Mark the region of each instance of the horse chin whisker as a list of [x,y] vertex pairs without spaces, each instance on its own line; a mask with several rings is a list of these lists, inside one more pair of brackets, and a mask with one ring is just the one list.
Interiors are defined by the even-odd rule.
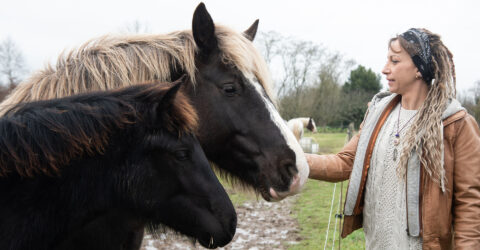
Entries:
[[188,236],[172,228],[162,224],[158,225],[149,224],[146,228],[147,232],[154,238],[157,239],[161,239],[161,235],[163,234],[164,235],[169,234],[168,240],[172,239],[170,238],[179,239],[185,239],[193,245],[191,246],[196,246],[198,239],[194,237],[190,236]]
[[188,241],[193,245],[191,246],[196,246],[197,242],[198,244],[198,239],[197,239],[193,237],[188,237]]
[[[277,200],[271,196],[270,191],[270,187],[266,187],[263,182],[259,182],[254,186],[244,181],[238,177],[229,172],[224,169],[219,168],[217,165],[212,162],[209,163],[214,170],[215,174],[221,178],[221,179],[226,181],[229,186],[223,186],[227,191],[230,187],[234,191],[238,191],[242,193],[251,194],[255,195],[256,200],[258,201],[262,199],[268,201]],[[283,199],[284,197],[280,198]]]
[[[255,187],[239,178],[239,177],[232,174],[223,169],[221,169],[213,163],[209,162],[214,170],[215,174],[223,180],[225,180],[228,185],[223,187],[228,191],[229,189],[238,192],[255,195],[256,200],[258,201],[262,199],[270,202],[283,200],[285,198],[289,195],[289,190],[281,192],[277,191],[277,189],[273,187],[266,187],[262,182],[258,183]],[[273,188],[279,197],[273,197],[270,192],[270,188]]]
[[216,175],[227,182],[233,190],[237,191],[241,191],[243,193],[249,193],[254,194],[258,196],[259,195],[261,191],[256,187],[246,182],[239,177],[232,174],[232,173],[228,172],[224,169],[222,169],[212,162],[210,162],[211,167],[213,168]]
[[162,224],[156,224],[148,223],[145,228],[148,233],[150,234],[154,237],[160,237],[161,234],[165,234],[170,231],[176,231],[167,226]]

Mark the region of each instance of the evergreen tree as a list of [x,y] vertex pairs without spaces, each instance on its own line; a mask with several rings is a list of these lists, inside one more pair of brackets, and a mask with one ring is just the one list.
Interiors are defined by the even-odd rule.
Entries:
[[342,124],[348,124],[353,121],[357,129],[362,121],[367,108],[367,104],[376,93],[380,91],[382,87],[379,74],[375,74],[371,69],[366,69],[364,66],[360,65],[358,67],[350,72],[350,76],[347,82],[343,85],[342,90],[343,94],[342,99],[343,100],[340,113],[341,120]]
[[370,69],[367,70],[364,66],[360,65],[358,67],[350,72],[350,76],[347,82],[344,84],[343,89],[344,92],[361,91],[369,93],[376,93],[380,91],[382,87],[380,80],[381,78],[379,74],[376,74]]

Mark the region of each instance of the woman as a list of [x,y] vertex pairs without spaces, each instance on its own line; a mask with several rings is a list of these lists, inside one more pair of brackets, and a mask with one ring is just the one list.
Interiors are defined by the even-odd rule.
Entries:
[[480,249],[480,132],[476,122],[455,99],[455,71],[451,53],[436,34],[424,29],[411,29],[390,40],[387,63],[382,71],[388,80],[389,92],[378,93],[371,102],[359,133],[336,155],[306,155],[310,168],[310,178],[334,182],[350,179],[345,205],[345,216],[342,238],[364,226],[366,249]]

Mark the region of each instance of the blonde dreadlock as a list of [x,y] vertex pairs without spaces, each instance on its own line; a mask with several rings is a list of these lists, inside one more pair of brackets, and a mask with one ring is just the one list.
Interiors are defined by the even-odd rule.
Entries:
[[[451,98],[455,98],[456,92],[456,83],[455,68],[453,60],[453,55],[441,40],[440,36],[425,29],[419,29],[428,35],[432,56],[432,66],[434,75],[434,79],[427,83],[429,88],[427,97],[419,110],[416,118],[405,136],[404,147],[400,159],[398,171],[401,176],[405,176],[407,163],[414,149],[416,151],[420,159],[421,164],[428,175],[441,186],[443,193],[445,190],[445,175],[443,153],[443,132],[442,115]],[[397,39],[411,57],[418,55],[420,49],[418,44],[414,44],[407,42],[402,36],[398,36],[390,40],[390,43]]]

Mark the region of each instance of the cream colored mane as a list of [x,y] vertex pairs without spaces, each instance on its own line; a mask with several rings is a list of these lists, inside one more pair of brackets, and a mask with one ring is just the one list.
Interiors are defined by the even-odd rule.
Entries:
[[295,120],[297,120],[302,122],[302,123],[305,128],[308,124],[310,118],[308,117],[297,117],[299,118],[294,118],[288,121]]
[[[141,35],[117,37],[113,36],[106,36],[92,40],[84,44],[77,49],[61,55],[55,67],[49,65],[44,69],[36,72],[26,81],[20,84],[0,105],[0,115],[3,115],[8,108],[17,103],[30,101],[56,98],[81,93],[100,90],[112,89],[135,84],[149,82],[154,80],[165,81],[172,81],[170,71],[180,71],[185,73],[189,76],[192,83],[196,84],[195,73],[195,56],[197,48],[193,38],[192,32],[188,30],[175,32],[163,35]],[[222,60],[233,65],[244,74],[246,78],[252,81],[258,80],[272,101],[274,97],[271,93],[271,81],[266,63],[251,41],[246,38],[241,34],[223,26],[216,25],[215,30],[219,47],[222,52]]]

